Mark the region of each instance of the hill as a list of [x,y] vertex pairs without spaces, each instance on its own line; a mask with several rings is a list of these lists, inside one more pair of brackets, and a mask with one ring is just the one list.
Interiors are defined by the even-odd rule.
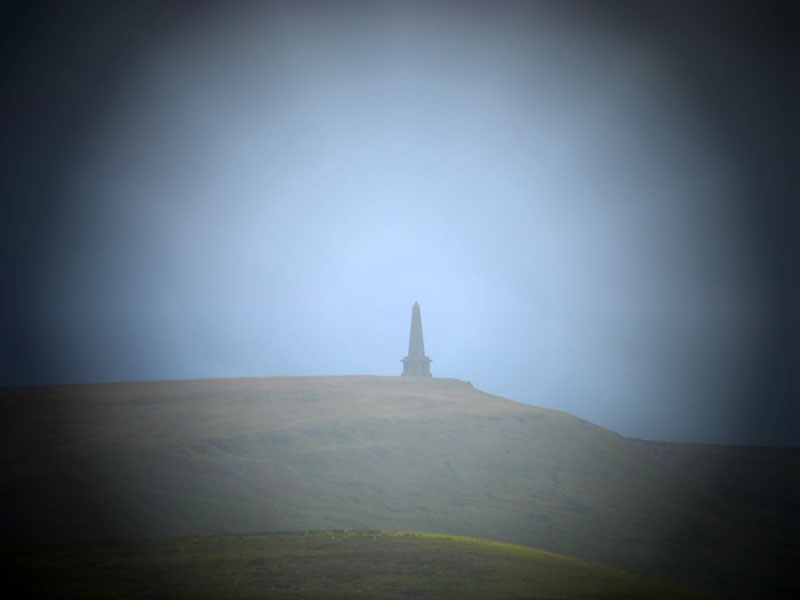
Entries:
[[540,548],[733,595],[756,597],[791,595],[789,574],[799,550],[780,515],[731,494],[725,495],[643,445],[565,413],[526,405],[487,394],[457,380],[390,377],[302,377],[111,384],[2,390],[0,443],[5,486],[2,503],[6,540],[53,541],[269,531],[345,529],[388,529],[466,535]]
[[93,600],[138,598],[245,599],[379,598],[388,600],[408,597],[490,599],[543,598],[684,599],[711,600],[712,596],[647,578],[639,577],[601,565],[525,547],[461,537],[395,532],[354,532],[332,531],[311,533],[189,537],[145,541],[0,549],[3,565],[13,574],[3,583],[6,591],[10,580],[24,597]]
[[779,528],[784,529],[796,539],[800,539],[800,449],[792,447],[749,447],[722,445],[675,443],[635,440],[641,450],[668,468],[673,469],[709,487],[730,501],[758,510],[765,517],[771,517]]

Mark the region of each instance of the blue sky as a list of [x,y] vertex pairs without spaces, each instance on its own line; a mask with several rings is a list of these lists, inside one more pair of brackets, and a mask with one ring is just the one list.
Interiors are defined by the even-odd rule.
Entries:
[[[64,93],[81,120],[67,138],[58,138],[56,117],[39,126],[43,148],[53,138],[61,144],[37,210],[19,208],[13,251],[39,244],[26,274],[17,262],[11,275],[27,284],[11,308],[21,306],[28,332],[8,318],[9,339],[24,340],[4,369],[4,384],[319,374],[400,374],[413,302],[418,300],[434,375],[468,380],[481,389],[520,401],[571,412],[624,435],[684,441],[796,443],[788,367],[772,367],[784,304],[782,275],[771,270],[785,190],[780,187],[784,93],[777,49],[766,47],[761,30],[740,16],[716,19],[703,12],[683,18],[670,9],[655,15],[622,3],[611,17],[580,3],[390,4],[266,4],[175,13],[159,28],[133,27],[123,61],[87,68],[97,47],[74,52],[77,87],[54,81],[52,103]],[[8,171],[12,202],[31,190],[28,179]],[[21,68],[9,85],[18,94],[30,93]],[[95,43],[121,55],[108,33]],[[74,108],[83,98],[92,98],[91,110]]]

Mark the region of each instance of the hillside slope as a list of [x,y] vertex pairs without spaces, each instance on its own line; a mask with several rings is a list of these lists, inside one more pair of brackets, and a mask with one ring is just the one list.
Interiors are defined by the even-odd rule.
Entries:
[[564,413],[530,406],[486,394],[456,380],[389,377],[302,377],[117,384],[2,390],[0,445],[3,455],[5,536],[9,540],[50,541],[87,538],[129,538],[201,533],[343,529],[389,529],[446,533],[491,539],[542,548],[677,581],[753,597],[782,596],[797,548],[772,516],[730,500],[652,456],[637,443]]
[[298,534],[279,533],[252,535],[195,536],[153,540],[50,546],[0,548],[0,564],[9,570],[4,578],[4,592],[12,583],[20,596],[32,599],[89,600],[160,598],[263,600],[270,598],[295,599],[378,598],[382,600],[414,598],[465,598],[495,600],[524,598],[666,600],[715,600],[708,594],[627,573],[606,566],[535,549],[470,538],[399,532],[354,532],[330,531]]
[[749,447],[722,445],[676,443],[635,440],[639,448],[649,456],[664,465],[708,486],[731,501],[758,510],[765,517],[770,517],[796,539],[800,540],[800,447]]

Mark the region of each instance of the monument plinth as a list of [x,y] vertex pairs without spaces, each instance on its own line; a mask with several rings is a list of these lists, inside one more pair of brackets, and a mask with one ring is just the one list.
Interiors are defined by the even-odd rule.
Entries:
[[412,314],[409,344],[408,356],[402,359],[403,365],[403,376],[422,376],[431,377],[430,366],[431,359],[425,355],[421,320],[421,316],[419,304],[415,302],[412,308]]

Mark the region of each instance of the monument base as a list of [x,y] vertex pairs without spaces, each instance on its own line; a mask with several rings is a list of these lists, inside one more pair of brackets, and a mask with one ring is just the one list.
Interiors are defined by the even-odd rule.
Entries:
[[417,376],[432,377],[430,366],[431,361],[430,357],[414,358],[407,357],[402,359],[403,365],[403,369],[402,376]]

